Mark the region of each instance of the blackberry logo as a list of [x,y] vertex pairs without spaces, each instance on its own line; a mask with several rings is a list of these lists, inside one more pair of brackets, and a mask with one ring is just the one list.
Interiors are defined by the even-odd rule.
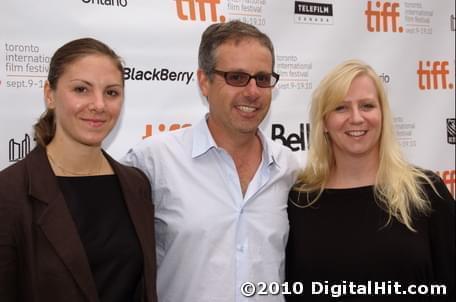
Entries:
[[151,70],[143,70],[136,68],[124,67],[124,80],[151,81],[159,81],[184,82],[188,85],[193,78],[194,72],[190,72],[172,71],[166,68],[155,68]]

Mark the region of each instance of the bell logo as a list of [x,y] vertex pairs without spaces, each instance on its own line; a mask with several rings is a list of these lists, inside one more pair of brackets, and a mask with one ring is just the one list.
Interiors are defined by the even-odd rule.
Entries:
[[390,32],[390,28],[392,32],[403,32],[403,26],[398,26],[398,22],[400,14],[398,10],[399,6],[399,2],[387,2],[375,1],[375,8],[372,7],[372,1],[367,1],[367,8],[364,13],[367,19],[367,30],[370,32]]
[[[167,131],[172,131],[191,126],[192,125],[188,123],[182,124],[173,123],[167,128],[165,124],[159,124],[157,129],[159,133]],[[154,133],[152,124],[146,124],[145,129],[145,135],[142,136],[143,140],[144,139],[153,135]]]
[[217,16],[217,7],[220,3],[220,0],[175,0],[176,4],[176,8],[179,19],[186,21],[190,20],[194,21],[197,20],[196,11],[196,5],[198,5],[198,13],[199,21],[206,21],[206,15],[207,3],[210,11],[211,21],[214,22],[225,22],[226,19],[225,16]]
[[286,130],[283,124],[272,124],[271,139],[274,140],[279,140],[283,145],[288,147],[291,151],[303,151],[307,150],[309,146],[310,124],[308,123],[305,124],[300,122],[299,127],[299,133],[294,133],[286,134]]
[[447,61],[418,61],[418,68],[417,72],[418,76],[418,86],[420,90],[441,89],[453,89],[454,85],[453,83],[448,83],[449,68],[448,70],[449,62]]

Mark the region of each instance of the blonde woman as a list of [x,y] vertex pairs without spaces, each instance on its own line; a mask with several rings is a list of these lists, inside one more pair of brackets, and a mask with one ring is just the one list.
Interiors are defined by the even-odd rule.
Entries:
[[[430,301],[436,298],[440,301],[451,300],[454,293],[454,271],[455,249],[454,226],[454,200],[439,177],[432,173],[413,166],[404,159],[395,136],[388,100],[381,81],[373,69],[361,61],[351,60],[340,64],[326,76],[314,92],[310,111],[311,121],[311,144],[306,165],[289,197],[290,234],[287,249],[286,275],[289,282],[302,282],[307,300],[328,301],[337,296],[345,296],[348,301],[369,301],[376,297],[382,301]],[[406,286],[440,284],[446,286],[446,295],[412,295]],[[377,282],[378,286],[385,285],[385,293],[380,288],[379,292],[392,295],[363,295],[363,287],[368,281]],[[302,296],[288,296],[288,301],[302,301]]]

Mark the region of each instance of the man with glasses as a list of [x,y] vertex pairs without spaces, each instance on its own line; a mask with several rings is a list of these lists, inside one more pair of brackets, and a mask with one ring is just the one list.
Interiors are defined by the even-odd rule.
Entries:
[[290,150],[271,141],[258,127],[270,109],[272,90],[280,76],[273,71],[274,61],[274,50],[270,38],[253,26],[237,21],[210,25],[203,34],[199,50],[198,82],[202,94],[207,100],[209,111],[203,120],[192,127],[164,134],[145,141],[125,155],[125,161],[143,170],[150,178],[156,211],[155,221],[157,249],[157,289],[159,302],[203,302],[284,301],[284,297],[276,292],[266,295],[253,295],[250,288],[245,289],[244,283],[274,282],[281,283],[284,278],[284,253],[289,229],[286,208],[288,193],[295,180],[295,172],[298,167],[297,161]]

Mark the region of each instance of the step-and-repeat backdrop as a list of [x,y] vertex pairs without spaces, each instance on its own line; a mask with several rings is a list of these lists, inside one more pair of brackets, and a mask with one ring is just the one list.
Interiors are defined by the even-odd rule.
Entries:
[[362,0],[152,0],[2,0],[0,6],[0,170],[21,159],[35,146],[31,127],[45,107],[42,92],[51,56],[55,50],[69,40],[88,36],[100,39],[115,49],[125,60],[126,100],[120,121],[103,147],[116,158],[120,158],[132,146],[147,137],[189,126],[198,121],[207,110],[205,103],[199,92],[196,79],[197,51],[202,31],[212,23],[238,19],[256,26],[270,36],[276,47],[276,71],[282,76],[273,94],[272,109],[262,127],[271,138],[287,146],[305,161],[309,144],[309,123],[308,110],[312,92],[322,78],[332,67],[346,59],[355,58],[366,61],[375,68],[386,86],[392,106],[398,139],[408,159],[415,164],[438,172],[455,195],[455,2],[451,0],[366,1]]

